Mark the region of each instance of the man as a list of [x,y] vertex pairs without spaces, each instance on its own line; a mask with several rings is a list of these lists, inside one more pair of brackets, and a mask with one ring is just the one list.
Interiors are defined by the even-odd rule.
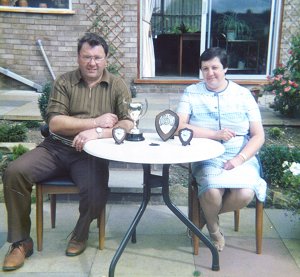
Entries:
[[8,241],[12,244],[5,258],[3,266],[3,271],[11,271],[19,268],[24,264],[25,258],[31,256],[33,252],[33,242],[30,236],[30,214],[32,186],[37,182],[57,176],[69,175],[80,190],[79,217],[66,250],[66,256],[75,256],[80,254],[85,250],[88,237],[90,222],[98,217],[107,200],[108,184],[108,161],[88,155],[82,150],[85,143],[90,140],[112,137],[112,130],[116,125],[129,130],[134,126],[127,116],[127,106],[123,103],[130,102],[131,98],[130,93],[123,80],[109,73],[106,69],[107,64],[108,46],[103,38],[91,33],[87,33],[78,41],[78,54],[77,61],[79,66],[77,70],[63,74],[54,83],[47,110],[47,116],[46,120],[49,126],[50,134],[37,148],[23,155],[8,167],[3,177],[5,201],[8,215]]

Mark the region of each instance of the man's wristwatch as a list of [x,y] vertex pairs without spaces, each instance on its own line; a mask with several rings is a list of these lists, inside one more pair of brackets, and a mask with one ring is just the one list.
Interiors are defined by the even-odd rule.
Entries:
[[102,138],[103,133],[103,129],[100,127],[98,127],[95,129],[97,133],[99,138]]

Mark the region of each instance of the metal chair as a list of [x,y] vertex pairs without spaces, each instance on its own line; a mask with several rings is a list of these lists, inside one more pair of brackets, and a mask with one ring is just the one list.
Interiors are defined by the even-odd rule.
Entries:
[[[42,252],[43,246],[43,195],[46,194],[50,196],[51,226],[55,229],[56,217],[56,195],[67,194],[78,194],[79,190],[69,177],[63,177],[59,178],[55,178],[41,182],[36,184],[36,221],[37,243],[37,250]],[[99,248],[100,250],[104,249],[105,233],[105,206],[102,210],[98,219],[99,237]]]
[[[191,170],[189,166],[189,176],[188,199],[188,211],[189,219],[198,227],[200,227],[201,218],[200,217],[200,202],[198,196],[198,187],[196,182],[191,173]],[[261,255],[262,251],[262,245],[263,223],[263,202],[260,202],[256,197],[256,217],[255,221],[256,237],[256,253]],[[193,247],[194,251],[194,255],[198,255],[199,251],[199,238],[192,233]],[[234,230],[239,232],[239,224],[240,210],[234,210]]]

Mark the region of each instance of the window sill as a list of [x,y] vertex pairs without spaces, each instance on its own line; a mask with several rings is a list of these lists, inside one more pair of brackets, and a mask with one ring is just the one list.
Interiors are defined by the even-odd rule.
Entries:
[[67,9],[63,9],[47,8],[42,8],[18,7],[6,7],[2,6],[1,8],[0,6],[0,12],[6,12],[25,13],[30,13],[49,14],[75,14],[75,11]]
[[[151,78],[135,79],[134,82],[136,84],[174,84],[182,85],[186,84],[186,85],[198,83],[198,82],[202,81],[202,79],[196,78],[176,78],[172,77],[174,78]],[[231,81],[233,81],[238,84],[243,85],[261,85],[269,83],[266,79],[262,80],[250,80],[244,79],[246,80],[240,79],[235,79]]]
[[198,78],[188,78],[170,77],[157,77],[155,78],[148,78],[136,79],[134,82],[138,84],[193,84],[198,82],[201,80]]

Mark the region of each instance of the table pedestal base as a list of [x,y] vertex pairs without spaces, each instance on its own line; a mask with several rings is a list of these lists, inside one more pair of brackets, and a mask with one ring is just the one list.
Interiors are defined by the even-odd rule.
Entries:
[[219,254],[216,248],[206,236],[171,202],[169,195],[169,171],[170,165],[168,164],[163,165],[162,176],[151,174],[151,165],[147,164],[143,164],[144,177],[143,200],[137,213],[135,217],[116,252],[111,262],[109,270],[109,277],[114,277],[115,268],[117,263],[123,252],[129,240],[132,236],[135,237],[135,233],[136,227],[140,220],[145,210],[150,199],[151,193],[151,188],[162,187],[162,193],[163,199],[168,208],[206,245],[210,249],[212,256],[212,270],[216,271],[220,270],[219,261]]

